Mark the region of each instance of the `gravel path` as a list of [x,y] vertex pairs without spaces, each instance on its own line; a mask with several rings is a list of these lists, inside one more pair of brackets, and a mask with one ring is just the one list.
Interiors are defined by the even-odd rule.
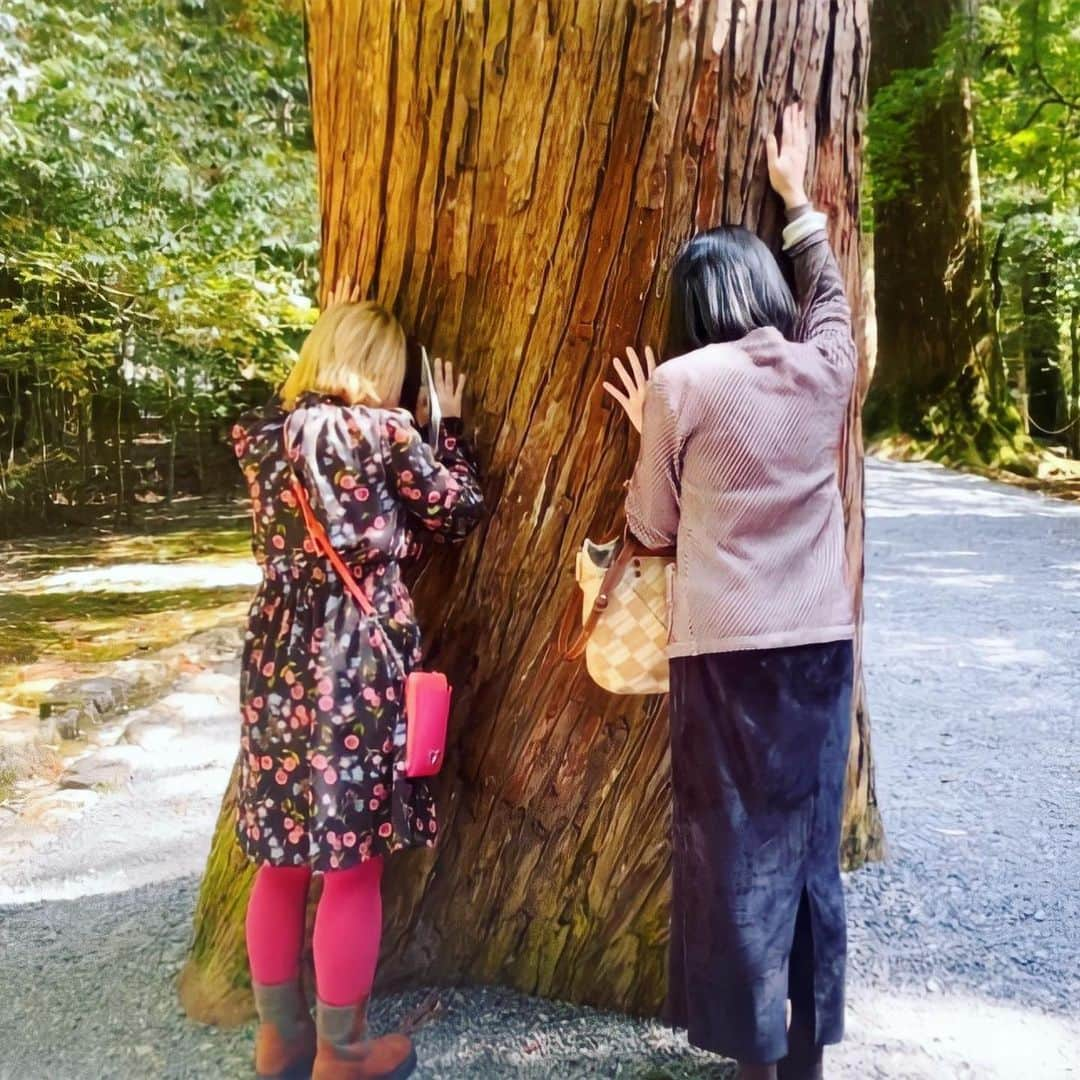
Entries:
[[[1076,647],[1080,597],[1080,508],[929,467],[875,463],[870,467],[866,655],[878,785],[890,846],[889,860],[848,879],[851,944],[849,1038],[830,1055],[830,1075],[844,1078],[1034,1080],[1080,1077],[1080,1014],[1073,1002],[1080,985],[1080,772],[1076,743],[1080,719],[1080,668]],[[172,981],[182,962],[202,851],[194,843],[172,862],[142,852],[134,880],[101,874],[95,895],[0,907],[0,1080],[167,1077],[201,1079],[249,1076],[251,1031],[221,1032],[190,1025],[177,1008]],[[443,995],[444,1013],[420,1034],[421,1080],[518,1077],[703,1078],[728,1072],[660,1026],[498,991],[466,990]],[[209,838],[214,806],[201,793],[225,782],[211,723],[222,718],[208,705],[199,796],[172,802],[172,827],[190,837]],[[70,896],[59,880],[59,839],[39,838],[42,853],[30,855],[15,881],[0,861],[8,901]],[[83,811],[76,844],[65,840],[81,890],[93,879],[91,846],[99,823],[130,820],[131,806],[118,791]],[[418,1003],[420,994],[379,1001],[376,1026]],[[219,697],[222,681],[208,674],[202,685],[208,701]],[[148,719],[168,727],[167,713]]]
[[1062,1011],[1074,1010],[1080,976],[1080,507],[926,467],[876,464],[870,475],[866,661],[878,786],[890,851],[889,861],[854,875],[850,901],[856,967],[860,978],[894,986],[901,980],[932,993],[964,992]]
[[[82,757],[70,762],[61,782],[78,786],[60,788],[41,779],[12,816],[0,811],[0,905],[111,894],[174,878],[198,875],[205,864],[207,847],[229,772],[237,754],[236,703],[238,664],[234,659],[217,663],[191,663],[181,683],[151,705],[123,715],[93,732],[95,742]],[[239,635],[229,635],[231,652],[238,647]],[[11,914],[0,906],[0,923]],[[193,643],[190,653],[198,658],[199,647]]]

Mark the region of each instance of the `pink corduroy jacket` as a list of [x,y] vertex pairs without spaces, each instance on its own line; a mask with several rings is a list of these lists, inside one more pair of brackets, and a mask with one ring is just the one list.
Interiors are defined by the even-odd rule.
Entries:
[[796,341],[788,341],[774,328],[757,329],[736,343],[709,346],[668,361],[657,369],[646,394],[640,453],[625,507],[631,531],[649,547],[677,546],[669,653],[673,657],[834,641],[854,636],[853,599],[845,563],[845,533],[838,469],[843,428],[856,374],[857,357],[841,277],[824,229],[825,216],[813,213],[795,218],[785,231],[785,248],[793,260],[800,314]]

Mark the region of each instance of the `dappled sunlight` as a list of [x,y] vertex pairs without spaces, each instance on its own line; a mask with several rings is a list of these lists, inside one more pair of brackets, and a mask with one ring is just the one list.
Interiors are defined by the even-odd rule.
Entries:
[[996,669],[1008,665],[1035,666],[1047,666],[1056,662],[1054,657],[1044,649],[1024,647],[1013,638],[1001,637],[970,638],[967,645],[989,666]]
[[3,560],[0,564],[0,583],[42,576],[62,569],[112,565],[124,563],[150,563],[170,565],[250,558],[250,532],[247,512],[230,503],[220,506],[213,504],[204,507],[175,505],[168,520],[146,524],[149,531],[81,531],[49,537],[45,543],[40,538],[6,541],[3,545]]
[[[890,662],[914,657],[933,656],[940,656],[955,648],[955,639],[945,636],[927,634],[918,636],[897,632],[881,631],[888,640],[888,653]],[[867,658],[871,663],[875,657],[870,654]]]
[[[238,716],[235,705],[235,670],[196,672],[151,706],[123,716],[113,725],[109,745],[87,745],[80,755],[68,759],[66,776],[79,778],[80,787],[58,791],[50,785],[37,785],[26,797],[17,816],[0,833],[0,904],[25,904],[124,891],[136,886],[196,873],[204,863],[222,795],[237,751]],[[35,852],[32,861],[25,858],[29,847]]]
[[[1080,566],[1075,559],[1075,541],[1080,538],[1080,504],[1055,501],[932,465],[870,461],[867,470],[868,523],[866,589],[867,663],[873,674],[870,694],[888,699],[904,679],[953,685],[975,695],[981,671],[1003,678],[1060,677],[1070,660],[1055,631],[1068,632],[1062,598],[1080,593]],[[883,669],[876,659],[885,652],[894,669]],[[911,671],[894,668],[897,660],[910,665]],[[978,520],[985,511],[992,520]],[[982,544],[968,546],[977,537]]]
[[917,558],[924,559],[957,558],[980,558],[982,553],[972,550],[920,550],[908,552],[898,552],[896,558],[901,559]]
[[[37,881],[22,881],[19,865],[4,866],[0,882],[0,904],[13,906],[60,900],[69,900],[125,891],[131,888],[193,874],[203,865],[210,846],[213,819],[195,822],[178,808],[172,812],[166,807],[160,817],[148,828],[122,844],[104,842],[97,846],[97,857],[93,865],[81,864],[68,875]],[[49,847],[48,834],[58,835],[73,819],[82,815],[94,804],[93,792],[60,792],[72,808],[67,814],[53,807],[35,823],[32,815],[27,815],[27,824],[35,827],[37,847]],[[215,773],[210,777],[217,780],[217,787],[211,794],[204,779],[200,784],[189,782],[178,792],[186,802],[212,794],[220,800],[222,788],[220,776]],[[160,859],[160,850],[177,849],[177,858],[166,861]],[[201,832],[193,833],[193,826],[202,826]]]
[[257,585],[261,573],[252,559],[218,560],[212,562],[180,563],[122,563],[113,565],[63,570],[30,579],[10,587],[10,591],[21,595],[90,592],[146,593],[161,590],[194,589],[218,589]]
[[251,596],[250,586],[227,588],[160,589],[149,592],[118,592],[92,591],[63,594],[0,594],[0,686],[11,684],[11,672],[5,672],[4,665],[27,665],[43,657],[56,657],[73,663],[100,663],[121,659],[136,652],[163,647],[186,635],[242,619]]
[[879,573],[875,575],[875,582],[885,583],[910,582],[912,575],[921,575],[930,585],[968,589],[993,589],[1008,583],[1011,579],[1004,574],[972,571],[955,567],[916,566],[905,567],[902,574]]
[[[1010,637],[970,637],[963,639],[948,635],[907,632],[890,628],[878,628],[876,633],[887,646],[890,663],[906,659],[922,661],[934,658],[934,665],[923,673],[927,677],[938,667],[941,657],[950,657],[949,668],[955,673],[958,669],[983,667],[995,671],[1014,666],[1025,669],[1056,666],[1060,660],[1045,649],[1027,646]],[[873,667],[876,650],[872,650],[868,656],[868,662]]]
[[[1038,494],[1016,490],[979,476],[951,473],[942,466],[928,463],[901,463],[875,461],[870,464],[870,478],[867,485],[866,506],[868,516],[882,518],[932,517],[959,514],[982,518],[1011,518],[1022,517],[1075,518],[1080,522],[1080,504],[1066,502]],[[948,475],[950,482],[942,485],[939,478]]]
[[167,646],[182,637],[222,625],[237,625],[242,620],[260,572],[250,556],[250,538],[243,512],[235,503],[173,506],[155,524],[158,530],[141,534],[101,533],[4,543],[0,565],[0,699],[31,705],[59,681],[84,674],[86,666],[112,662]]
[[923,1078],[954,1077],[969,1080],[1056,1080],[1074,1075],[1080,1058],[1080,1025],[1075,1018],[1054,1015],[1018,1004],[1005,1004],[964,993],[915,993],[892,990],[887,991],[855,990],[849,1008],[848,1041],[833,1050],[829,1056],[842,1065],[846,1059],[860,1060],[868,1043],[875,1046],[875,1060],[886,1075]]

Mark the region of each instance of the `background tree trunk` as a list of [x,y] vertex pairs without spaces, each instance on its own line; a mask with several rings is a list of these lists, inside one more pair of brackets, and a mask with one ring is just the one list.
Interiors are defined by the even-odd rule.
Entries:
[[[917,4],[878,3],[873,6],[872,31],[874,45],[870,79],[876,124],[879,96],[898,77],[935,66],[933,77],[908,81],[892,117],[908,127],[906,141],[880,128],[891,160],[874,169],[874,249],[878,343],[874,383],[867,406],[867,429],[873,434],[903,434],[920,440],[937,439],[936,453],[957,461],[1017,465],[1021,419],[1009,398],[988,295],[970,80],[971,38],[979,0],[930,0]],[[883,180],[896,165],[904,167],[899,186]]]
[[[868,20],[865,1],[723,0],[682,4],[613,0],[586,5],[530,2],[484,5],[455,0],[421,5],[314,0],[309,4],[309,48],[323,224],[323,281],[350,273],[398,313],[407,328],[469,371],[491,515],[479,538],[426,564],[415,589],[432,661],[450,672],[458,689],[452,752],[439,787],[443,834],[437,851],[390,860],[382,985],[469,980],[498,982],[545,995],[648,1013],[663,998],[669,886],[667,721],[662,701],[609,697],[558,657],[552,641],[560,615],[578,596],[570,567],[583,537],[610,534],[636,450],[624,420],[605,402],[599,385],[611,357],[627,345],[661,341],[666,280],[676,250],[693,230],[722,221],[743,223],[777,242],[782,210],[768,189],[761,142],[793,92],[812,104],[816,130],[812,193],[831,212],[832,235],[856,312],[860,309],[859,186]],[[183,994],[190,1012],[207,1019],[231,1019],[246,1005],[241,913],[246,884],[226,808],[208,867]],[[877,852],[880,838],[860,677],[844,848],[852,863]],[[847,441],[844,492],[853,576],[861,577],[863,528],[860,406],[865,370]]]
[[1067,400],[1063,373],[1055,273],[1052,253],[1047,245],[1035,242],[1028,244],[1021,256],[1022,262],[1020,296],[1023,314],[1022,339],[1026,378],[1028,429],[1033,438],[1053,444],[1066,442],[1068,419]]
[[1070,371],[1071,375],[1068,442],[1070,455],[1074,460],[1080,460],[1080,306],[1075,305],[1071,308],[1069,327],[1070,349]]

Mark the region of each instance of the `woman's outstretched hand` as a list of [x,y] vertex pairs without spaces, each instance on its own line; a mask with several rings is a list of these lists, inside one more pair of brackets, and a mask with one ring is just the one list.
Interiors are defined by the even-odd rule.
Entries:
[[463,400],[466,377],[463,373],[456,380],[453,366],[451,362],[437,358],[434,362],[433,369],[434,386],[444,418],[461,418],[463,410]]
[[641,433],[643,408],[648,381],[655,372],[656,364],[655,356],[651,347],[645,347],[645,367],[643,368],[635,349],[629,346],[626,351],[629,359],[630,371],[625,368],[620,357],[614,359],[615,370],[625,390],[621,391],[611,382],[604,382],[604,390],[622,406],[635,430]]
[[789,209],[804,205],[809,201],[805,191],[805,182],[809,153],[809,136],[807,122],[803,105],[796,103],[785,107],[782,123],[782,143],[774,133],[767,136],[766,143],[770,183]]

